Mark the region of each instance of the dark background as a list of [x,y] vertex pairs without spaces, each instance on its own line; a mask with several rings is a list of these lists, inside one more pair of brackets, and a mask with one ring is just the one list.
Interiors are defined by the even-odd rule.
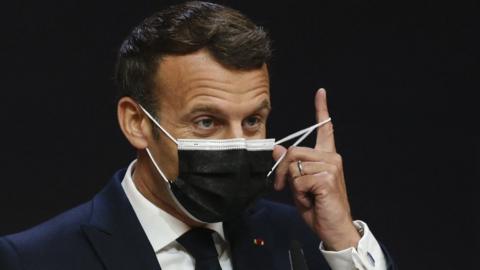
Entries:
[[[388,247],[401,269],[472,269],[477,267],[479,214],[478,197],[480,135],[478,126],[479,54],[479,11],[477,1],[424,1],[393,3],[366,1],[222,1],[245,13],[269,30],[274,41],[275,54],[271,66],[273,111],[270,120],[270,136],[279,138],[314,123],[313,95],[318,86],[327,88],[331,113],[335,124],[337,148],[344,158],[347,182],[354,217],[366,221],[377,238]],[[117,127],[114,100],[115,90],[112,77],[117,48],[129,31],[145,17],[172,1],[32,1],[5,2],[1,10],[1,130],[0,235],[24,230],[90,198],[101,189],[117,169],[127,166],[135,155]],[[288,191],[271,196],[282,201],[290,201]]]

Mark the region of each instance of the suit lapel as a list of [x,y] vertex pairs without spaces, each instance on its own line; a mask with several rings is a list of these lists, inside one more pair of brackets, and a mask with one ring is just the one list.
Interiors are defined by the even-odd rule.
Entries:
[[232,254],[232,262],[234,270],[275,269],[273,258],[274,241],[272,231],[268,226],[269,225],[267,212],[264,208],[254,209],[241,218],[242,219],[224,223],[224,230],[228,241],[229,241]]
[[[116,173],[108,185],[94,198],[92,206],[92,215],[90,221],[82,226],[83,232],[107,270],[139,269],[161,270],[158,261],[151,245],[143,229],[120,184],[125,174],[125,169]],[[265,207],[258,205],[249,211],[242,217],[237,220],[224,223],[225,236],[230,244],[232,255],[233,270],[288,269],[288,252],[282,251],[273,234],[275,230]],[[285,256],[277,257],[285,252]]]
[[89,241],[107,270],[127,269],[138,269],[161,270],[155,254],[120,184],[125,173],[125,169],[116,173],[110,183],[94,198],[93,203],[92,216],[89,223],[82,226],[83,231]]

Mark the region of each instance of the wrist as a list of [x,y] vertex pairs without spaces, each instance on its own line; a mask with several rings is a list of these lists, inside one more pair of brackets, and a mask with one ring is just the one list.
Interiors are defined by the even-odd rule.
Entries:
[[347,249],[352,247],[356,248],[361,238],[361,235],[357,229],[352,222],[345,226],[344,228],[337,231],[333,231],[323,235],[328,235],[328,237],[324,237],[323,242],[326,250],[335,251],[339,251]]

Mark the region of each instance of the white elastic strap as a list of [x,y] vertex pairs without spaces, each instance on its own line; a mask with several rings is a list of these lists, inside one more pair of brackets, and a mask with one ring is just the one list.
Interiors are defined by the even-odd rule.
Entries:
[[[200,220],[195,217],[188,212],[184,207],[178,200],[171,190],[171,188],[168,188],[168,192],[169,192],[171,197],[179,208],[189,217],[193,220],[198,222],[201,223],[207,223],[205,222]],[[151,153],[147,147],[146,150],[146,151],[151,160],[151,161],[164,180],[168,183],[170,184],[173,183],[169,181],[166,177],[162,171],[156,163]]]
[[331,121],[331,118],[329,118],[321,122],[315,124],[311,126],[296,132],[283,138],[282,139],[275,142],[275,144],[280,144],[284,142],[288,141],[297,137],[307,132],[311,129],[314,129],[327,123]]
[[140,107],[150,120],[152,120],[158,128],[160,128],[164,133],[168,137],[176,144],[178,145],[178,144],[177,140],[166,131],[156,120],[147,110],[142,107],[144,106],[139,105]]
[[[312,126],[302,130],[294,133],[282,139],[275,143],[278,144],[287,141],[299,136],[303,133],[303,135],[296,141],[292,144],[292,146],[296,146],[299,144],[309,135],[318,127],[319,127],[331,121],[331,118],[329,118],[325,120]],[[287,151],[285,151],[275,163],[272,168],[267,175],[268,178],[273,172],[282,160],[285,158]]]
[[170,182],[159,167],[156,163],[155,160],[152,155],[148,148],[146,148],[146,151],[152,162],[155,167],[162,177],[166,182],[170,183]]

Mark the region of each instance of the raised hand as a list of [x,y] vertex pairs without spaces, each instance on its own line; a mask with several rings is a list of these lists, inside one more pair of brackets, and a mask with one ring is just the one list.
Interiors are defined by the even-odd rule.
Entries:
[[[275,182],[275,189],[280,190],[289,182],[295,203],[304,220],[321,239],[327,249],[340,250],[357,246],[360,236],[353,224],[346,190],[341,156],[336,151],[332,121],[318,128],[317,133],[316,144],[314,148],[300,147],[292,147],[288,150],[281,146],[276,146],[273,155],[276,161],[286,150],[287,154],[277,168]],[[328,119],[329,115],[326,98],[326,93],[324,89],[318,89],[315,98],[316,116],[318,122]]]

